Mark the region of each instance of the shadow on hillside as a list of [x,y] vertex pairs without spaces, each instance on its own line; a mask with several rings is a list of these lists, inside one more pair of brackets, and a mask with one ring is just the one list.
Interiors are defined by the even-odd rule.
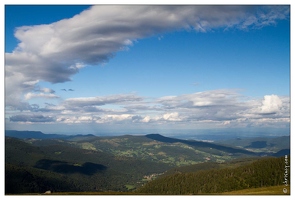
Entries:
[[36,163],[34,167],[37,168],[51,171],[59,173],[69,174],[70,173],[78,173],[88,175],[92,175],[100,171],[106,170],[107,168],[106,166],[89,162],[86,162],[82,165],[76,165],[69,163],[61,161],[44,159],[41,159]]

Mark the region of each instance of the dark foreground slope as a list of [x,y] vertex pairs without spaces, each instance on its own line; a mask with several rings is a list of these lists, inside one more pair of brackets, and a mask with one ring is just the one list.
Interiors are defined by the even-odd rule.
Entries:
[[[278,158],[264,158],[247,165],[237,167],[233,169],[231,168],[217,169],[203,170],[192,173],[178,173],[160,178],[157,179],[148,183],[143,187],[138,190],[139,193],[154,194],[176,195],[195,194],[205,194],[220,193],[244,189],[263,187],[270,186],[282,185],[284,180],[285,164],[285,157]],[[288,184],[290,180],[288,176]],[[289,159],[287,163],[290,163]]]

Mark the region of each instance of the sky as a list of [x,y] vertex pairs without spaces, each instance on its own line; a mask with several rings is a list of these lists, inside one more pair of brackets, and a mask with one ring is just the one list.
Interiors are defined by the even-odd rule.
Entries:
[[203,130],[273,130],[278,134],[289,134],[290,122],[290,6],[227,5],[219,6],[209,5],[155,6],[147,5],[106,5],[52,6],[5,5],[5,128],[11,130],[37,130],[46,133],[79,133],[83,134],[92,133],[158,133],[187,132]]

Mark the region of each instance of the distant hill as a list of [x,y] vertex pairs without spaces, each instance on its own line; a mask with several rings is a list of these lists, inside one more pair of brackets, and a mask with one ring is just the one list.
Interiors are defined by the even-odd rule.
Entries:
[[259,137],[243,138],[239,138],[227,140],[221,140],[215,143],[221,144],[225,145],[224,144],[233,146],[237,146],[247,148],[259,149],[266,148],[270,148],[275,147],[279,149],[283,149],[290,148],[290,136],[280,136],[278,137]]
[[272,156],[279,157],[287,155],[290,155],[290,149],[283,149],[277,152],[278,153],[273,153]]
[[40,131],[25,131],[9,130],[5,130],[5,136],[13,137],[23,139],[31,138],[38,139],[43,139],[58,138],[62,138],[66,136],[55,134],[45,134]]
[[150,135],[146,135],[146,137],[157,141],[171,143],[176,143],[178,142],[193,146],[216,149],[222,151],[230,153],[240,153],[250,155],[257,155],[256,153],[245,150],[244,149],[236,148],[229,147],[222,145],[206,142],[197,141],[191,140],[184,140],[166,137],[159,134],[148,134]]
[[9,130],[5,130],[5,136],[18,138],[21,139],[30,139],[28,138],[36,139],[68,139],[77,140],[82,138],[97,137],[93,135],[92,134],[84,135],[70,135],[52,134],[45,134],[40,131],[25,131]]

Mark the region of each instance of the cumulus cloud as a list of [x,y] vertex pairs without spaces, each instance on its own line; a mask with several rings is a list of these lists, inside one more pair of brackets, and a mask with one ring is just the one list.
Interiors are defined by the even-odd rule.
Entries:
[[10,105],[15,106],[17,99],[20,103],[23,95],[29,92],[34,88],[34,84],[30,86],[26,83],[36,83],[40,80],[55,83],[59,83],[71,80],[71,76],[79,72],[80,69],[89,65],[96,65],[106,62],[118,51],[126,49],[136,40],[157,34],[161,34],[170,31],[180,29],[191,29],[204,32],[219,28],[227,29],[234,28],[242,29],[257,28],[273,24],[279,19],[289,18],[289,6],[175,6],[151,6],[147,5],[133,6],[114,6],[98,5],[92,7],[69,19],[62,20],[49,24],[18,27],[15,32],[15,36],[19,41],[19,43],[12,53],[5,53],[6,87],[6,98],[10,101],[16,101]]
[[47,98],[45,99],[59,98],[58,96],[54,94],[55,92],[55,91],[49,88],[43,88],[35,87],[34,90],[34,92],[29,92],[24,95],[24,99],[27,100],[34,98]]
[[276,95],[266,95],[265,94],[264,99],[262,102],[261,111],[263,114],[267,114],[279,112],[282,106],[282,100]]
[[180,119],[179,114],[178,112],[175,112],[171,113],[166,113],[163,115],[163,119],[169,121],[181,121],[181,117]]
[[21,110],[25,110],[29,108],[29,104],[26,102],[22,101],[23,95],[23,94],[34,90],[36,82],[37,84],[39,80],[35,81],[30,81],[30,79],[26,77],[21,73],[17,72],[14,72],[12,78],[12,74],[6,73],[5,76],[5,106],[7,107],[11,107],[12,109]]

